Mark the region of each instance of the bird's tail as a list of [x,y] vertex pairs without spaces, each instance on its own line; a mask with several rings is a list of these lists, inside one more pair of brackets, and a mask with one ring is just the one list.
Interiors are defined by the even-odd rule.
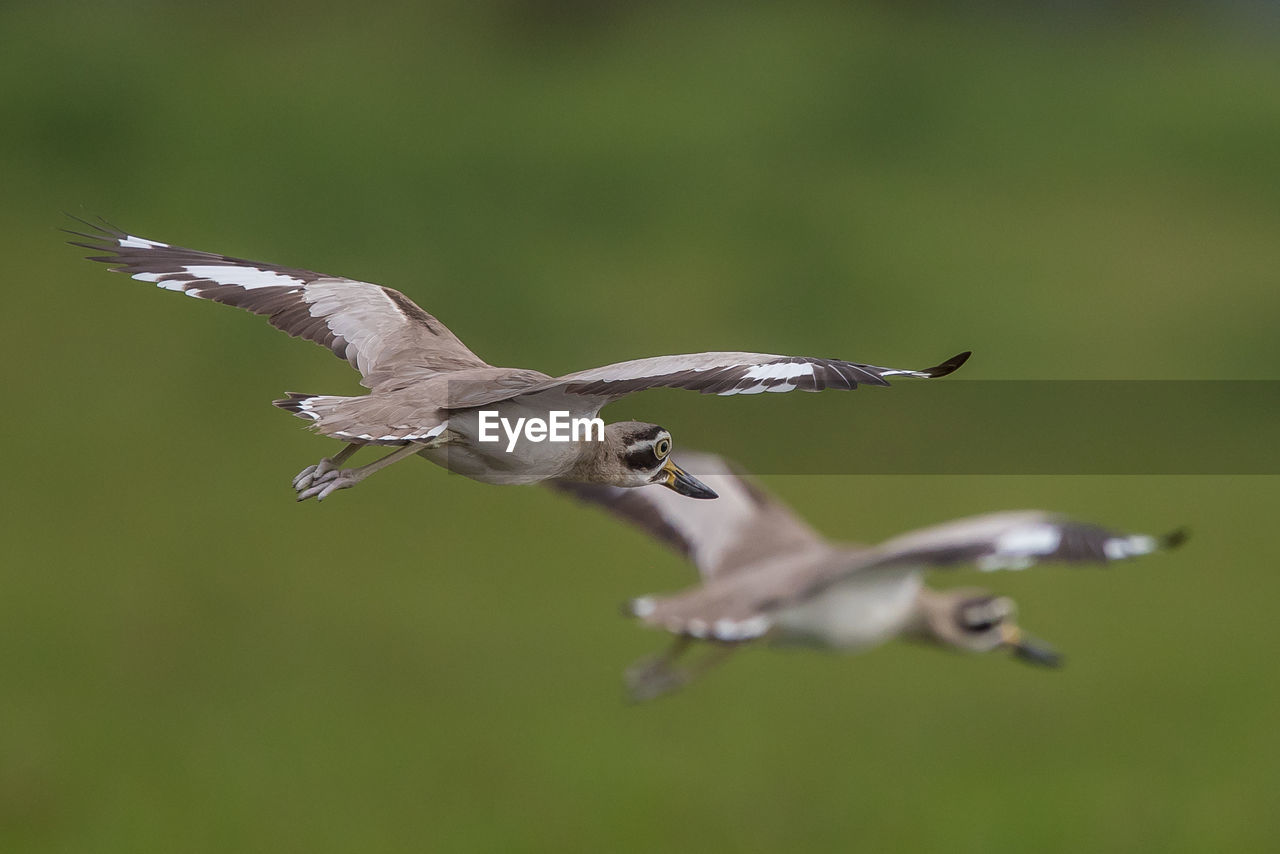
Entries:
[[342,397],[318,395],[291,392],[287,392],[286,398],[272,401],[273,405],[290,412],[300,417],[315,421],[319,421],[328,409],[336,402],[346,399]]

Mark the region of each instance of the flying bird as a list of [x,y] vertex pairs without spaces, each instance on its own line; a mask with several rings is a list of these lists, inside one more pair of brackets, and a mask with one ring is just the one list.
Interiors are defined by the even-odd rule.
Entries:
[[[1181,530],[1163,537],[1121,534],[1040,510],[1012,511],[970,517],[906,533],[875,546],[834,543],[819,534],[785,505],[723,459],[709,454],[681,453],[681,464],[718,493],[717,502],[680,502],[655,489],[624,490],[597,484],[551,484],[634,524],[693,562],[701,577],[700,585],[674,595],[641,597],[628,602],[624,611],[644,624],[676,636],[666,653],[637,663],[626,672],[631,699],[646,700],[681,687],[740,648],[752,644],[797,645],[845,651],[863,650],[899,637],[970,652],[1011,651],[1020,660],[1055,667],[1061,659],[1052,648],[1023,632],[1016,622],[1016,606],[1011,599],[978,589],[936,590],[923,583],[925,570],[973,564],[980,570],[1022,569],[1042,561],[1107,563],[1179,545],[1187,536]],[[680,658],[699,642],[714,649],[688,667],[679,666]]]
[[[309,421],[313,430],[346,443],[343,449],[302,470],[293,480],[298,500],[323,499],[337,490],[353,486],[375,472],[415,454],[465,476],[488,483],[531,483],[554,478],[628,488],[657,483],[690,498],[715,498],[714,492],[671,461],[672,434],[658,425],[631,421],[611,423],[575,436],[576,441],[542,441],[547,436],[526,431],[509,444],[492,429],[497,422],[520,425],[561,413],[573,420],[595,419],[602,407],[629,394],[652,388],[679,388],[720,395],[888,385],[887,376],[940,377],[955,371],[969,356],[968,351],[924,370],[893,369],[839,360],[739,352],[712,352],[638,359],[553,377],[535,370],[494,367],[477,356],[442,323],[397,290],[356,280],[178,247],[76,218],[88,231],[66,230],[77,238],[70,243],[100,253],[89,257],[135,279],[190,296],[236,306],[266,317],[274,327],[328,348],[358,371],[369,394],[349,396],[290,393],[273,404]],[[391,453],[360,467],[341,467],[364,446],[385,446]]]

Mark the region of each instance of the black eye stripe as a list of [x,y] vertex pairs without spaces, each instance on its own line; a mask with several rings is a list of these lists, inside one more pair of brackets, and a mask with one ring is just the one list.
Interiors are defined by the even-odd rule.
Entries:
[[961,606],[957,614],[959,626],[966,631],[981,633],[988,631],[1001,623],[1010,616],[1009,609],[999,604],[997,599],[972,600]]
[[623,457],[628,468],[636,470],[650,470],[660,466],[661,462],[651,446],[628,451]]

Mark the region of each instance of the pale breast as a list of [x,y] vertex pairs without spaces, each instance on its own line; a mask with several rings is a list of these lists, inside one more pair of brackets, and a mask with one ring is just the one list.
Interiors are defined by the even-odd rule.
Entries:
[[442,447],[421,451],[420,455],[454,472],[482,482],[500,484],[527,484],[563,476],[571,470],[584,450],[584,443],[602,438],[602,431],[583,424],[576,425],[546,410],[508,401],[493,406],[450,413],[448,427],[450,442]]
[[873,570],[854,574],[813,598],[782,609],[775,617],[773,643],[803,645],[841,649],[850,651],[880,644],[899,634],[912,619],[922,581],[919,573],[905,573],[900,570]]

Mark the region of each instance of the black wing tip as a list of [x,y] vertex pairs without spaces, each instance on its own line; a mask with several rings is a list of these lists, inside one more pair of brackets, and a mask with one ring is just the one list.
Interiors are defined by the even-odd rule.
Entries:
[[1190,537],[1190,531],[1188,527],[1182,526],[1166,534],[1159,538],[1160,546],[1165,549],[1176,549],[1185,544]]
[[920,372],[931,378],[936,378],[945,376],[950,374],[957,370],[966,363],[972,354],[972,351],[964,351],[937,365],[926,369]]
[[[104,218],[98,216],[91,220],[64,210],[62,214],[79,225],[76,227],[84,227],[99,233],[92,236],[96,239],[114,238],[127,236],[127,233],[112,224]],[[60,230],[78,233],[66,228]]]
[[292,392],[286,392],[286,398],[273,400],[272,405],[285,410],[296,413],[300,411],[303,401],[318,396],[313,394]]
[[[63,210],[63,214],[77,225],[70,227],[59,227],[58,230],[75,238],[66,241],[69,245],[97,252],[109,252],[114,254],[107,257],[88,256],[88,260],[112,264],[118,260],[119,250],[118,240],[127,236],[127,233],[119,229],[101,217],[95,217],[96,222]],[[87,231],[80,231],[75,228],[83,228]]]

